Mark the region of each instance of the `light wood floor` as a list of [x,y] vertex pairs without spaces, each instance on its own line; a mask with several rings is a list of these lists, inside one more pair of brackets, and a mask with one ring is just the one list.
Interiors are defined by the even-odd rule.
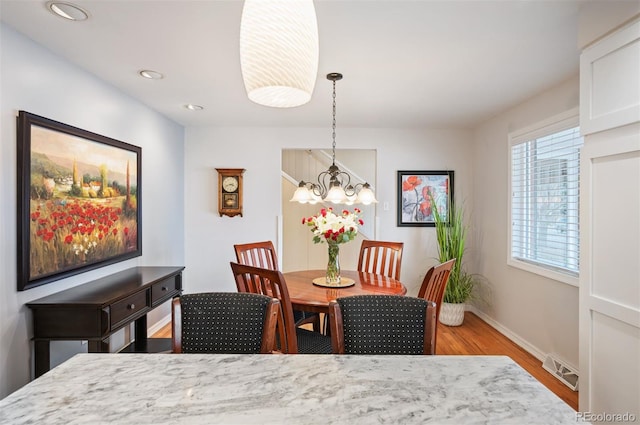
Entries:
[[[450,327],[438,323],[437,349],[436,354],[441,355],[507,355],[573,408],[578,410],[578,392],[573,391],[548,372],[542,368],[541,362],[472,313],[466,311],[463,326]],[[171,338],[171,325],[168,324],[151,337]]]

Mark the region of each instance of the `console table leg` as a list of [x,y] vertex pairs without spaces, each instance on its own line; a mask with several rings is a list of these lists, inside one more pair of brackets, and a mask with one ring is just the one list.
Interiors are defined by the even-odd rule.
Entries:
[[39,340],[34,342],[34,352],[35,360],[34,358],[35,367],[34,374],[35,378],[37,378],[50,370],[50,342],[47,340]]
[[145,315],[135,320],[134,325],[134,339],[135,337],[134,345],[137,351],[145,352],[147,349],[147,316]]
[[108,353],[110,352],[110,348],[109,343],[102,340],[97,341],[89,340],[88,343],[88,352],[93,353]]

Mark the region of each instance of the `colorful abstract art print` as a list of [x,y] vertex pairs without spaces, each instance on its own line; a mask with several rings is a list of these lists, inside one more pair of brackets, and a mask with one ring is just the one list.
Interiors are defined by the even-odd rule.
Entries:
[[435,207],[442,216],[447,217],[453,195],[454,171],[397,171],[398,189],[397,226],[423,226],[434,227],[435,223],[433,211]]

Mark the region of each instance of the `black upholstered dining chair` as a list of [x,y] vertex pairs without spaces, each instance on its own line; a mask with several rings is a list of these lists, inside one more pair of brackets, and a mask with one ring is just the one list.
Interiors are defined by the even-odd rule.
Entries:
[[[259,242],[254,242],[234,245],[237,263],[272,270],[279,270],[277,254],[274,246],[271,241],[261,241]],[[294,319],[298,327],[306,324],[311,324],[314,331],[320,332],[320,317],[318,313],[299,311],[294,310]]]
[[394,354],[398,355],[423,354],[435,354],[434,338],[436,323],[436,306],[433,302],[418,298],[394,295],[357,295],[335,299],[329,303],[329,319],[333,352],[337,354]]
[[270,353],[274,351],[277,319],[279,315],[279,300],[268,296],[258,294],[213,292],[209,293],[184,294],[172,301],[172,352],[177,353],[221,353],[244,354]]
[[231,262],[231,267],[235,278],[238,291],[262,294],[279,299],[281,313],[278,318],[277,331],[277,344],[281,352],[288,354],[330,354],[332,351],[330,338],[320,333],[297,327],[294,319],[291,301],[285,279],[281,272],[277,270],[272,270],[249,266]]

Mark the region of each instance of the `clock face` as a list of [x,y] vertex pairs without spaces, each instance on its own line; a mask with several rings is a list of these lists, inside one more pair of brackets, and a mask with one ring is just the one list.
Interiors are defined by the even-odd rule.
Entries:
[[235,177],[228,176],[223,179],[222,185],[223,189],[227,192],[235,192],[238,188],[238,179]]

